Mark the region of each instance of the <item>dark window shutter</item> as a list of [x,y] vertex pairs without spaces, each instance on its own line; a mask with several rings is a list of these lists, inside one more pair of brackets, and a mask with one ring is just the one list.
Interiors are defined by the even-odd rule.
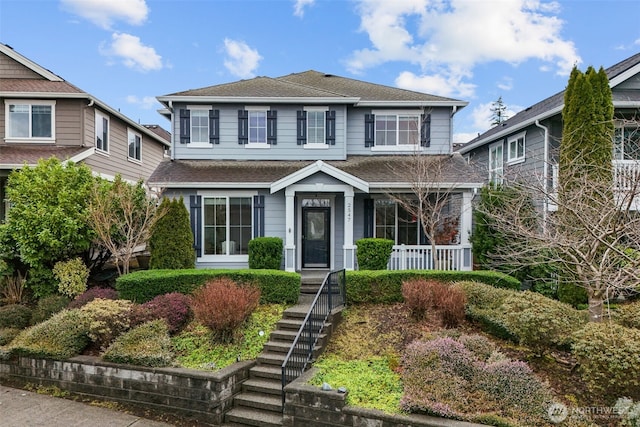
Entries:
[[265,197],[262,195],[257,195],[253,197],[254,219],[254,237],[264,237],[265,215]]
[[179,115],[180,123],[180,144],[186,144],[190,143],[190,110],[186,109],[180,109]]
[[277,141],[277,110],[268,110],[267,113],[267,143],[271,145],[276,145]]
[[302,145],[307,143],[307,115],[306,111],[302,110],[297,110],[297,144]]
[[248,144],[248,110],[238,110],[238,144]]
[[335,128],[336,110],[330,110],[326,112],[326,130],[325,134],[326,144],[331,145],[335,145],[336,140],[335,135]]
[[201,212],[202,208],[202,196],[194,195],[190,195],[190,218],[191,228],[194,238],[194,247],[197,257],[202,257],[202,228],[201,226],[202,216]]
[[364,237],[369,238],[374,237],[374,199],[364,199]]
[[431,114],[423,114],[421,118],[422,118],[421,122],[420,141],[420,145],[423,147],[429,147],[431,140]]
[[218,109],[209,110],[209,142],[212,144],[219,144],[219,117],[220,113]]
[[375,114],[365,114],[365,135],[364,137],[365,147],[373,147],[375,139]]

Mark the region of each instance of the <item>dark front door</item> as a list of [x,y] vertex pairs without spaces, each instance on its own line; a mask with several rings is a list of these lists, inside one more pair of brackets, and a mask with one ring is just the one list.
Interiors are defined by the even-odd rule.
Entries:
[[302,211],[302,267],[329,268],[330,242],[330,208],[320,207],[304,207]]

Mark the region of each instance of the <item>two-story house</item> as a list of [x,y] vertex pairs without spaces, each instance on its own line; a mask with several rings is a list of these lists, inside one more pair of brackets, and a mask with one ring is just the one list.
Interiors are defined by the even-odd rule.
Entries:
[[139,124],[48,70],[30,60],[4,44],[0,44],[0,198],[3,202],[0,206],[0,223],[5,220],[9,204],[5,197],[7,178],[10,172],[26,165],[33,166],[41,159],[54,156],[63,161],[70,160],[88,165],[96,175],[110,179],[119,173],[124,179],[134,182],[147,179],[163,159],[170,145],[168,133],[156,125],[144,126]]
[[[460,153],[468,158],[469,162],[480,166],[486,173],[485,181],[496,183],[501,183],[505,180],[536,176],[542,179],[546,188],[553,190],[557,182],[558,172],[558,152],[563,130],[562,111],[564,104],[564,90],[529,107],[477,137],[459,149]],[[614,174],[617,188],[624,190],[632,179],[640,174],[640,54],[636,54],[606,69],[613,97],[615,127],[614,146]],[[553,210],[557,207],[547,200],[543,201],[546,210]]]
[[363,237],[383,237],[393,239],[396,245],[389,268],[428,268],[431,256],[419,223],[388,196],[392,192],[411,193],[411,171],[397,173],[409,156],[442,156],[447,167],[436,186],[454,184],[458,200],[457,240],[437,248],[448,258],[447,269],[472,269],[468,238],[471,228],[471,200],[480,183],[462,157],[452,151],[452,117],[466,102],[380,85],[313,71],[307,71],[276,78],[261,77],[180,92],[158,97],[172,123],[171,159],[160,164],[149,180],[150,184],[164,189],[166,195],[183,196],[190,213],[198,267],[246,268],[248,264],[248,241],[257,236],[281,237],[284,243],[284,268],[289,271],[314,268],[353,269],[357,266],[355,241]]

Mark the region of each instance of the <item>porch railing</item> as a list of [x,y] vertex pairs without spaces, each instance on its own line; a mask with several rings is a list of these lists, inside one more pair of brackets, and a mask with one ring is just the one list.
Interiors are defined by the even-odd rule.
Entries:
[[409,270],[413,269],[428,270],[441,270],[464,271],[472,270],[472,266],[471,245],[439,245],[435,246],[435,255],[434,257],[432,245],[394,245],[387,268],[390,270]]
[[638,181],[640,177],[640,161],[634,160],[614,160],[614,181],[617,189],[621,191],[638,190]]
[[[317,343],[326,321],[334,309],[344,306],[346,302],[346,275],[344,269],[328,273],[316,295],[304,320],[282,365],[282,388],[301,375],[313,358],[314,349]],[[284,409],[285,394],[283,389],[282,397]]]

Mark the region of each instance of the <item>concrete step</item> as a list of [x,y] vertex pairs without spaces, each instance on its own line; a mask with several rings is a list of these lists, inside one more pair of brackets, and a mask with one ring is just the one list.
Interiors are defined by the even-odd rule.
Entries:
[[239,408],[234,408],[225,414],[225,422],[241,424],[246,426],[265,427],[275,427],[282,426],[282,414],[278,414],[269,412],[262,411],[258,409],[245,407],[237,407]]
[[246,393],[242,393],[234,398],[234,403],[235,407],[248,407],[281,414],[282,412],[282,400],[281,396],[269,395],[261,393],[248,392]]
[[290,307],[283,312],[283,319],[304,319],[309,311],[311,306],[304,304],[297,304],[297,305]]
[[283,318],[277,322],[276,327],[277,330],[289,330],[296,331],[297,334],[297,332],[302,324],[303,320],[302,318],[293,319],[289,318]]
[[282,396],[282,385],[280,380],[267,379],[261,378],[252,378],[243,382],[242,387],[244,393],[249,392],[260,393],[270,395]]
[[260,364],[281,366],[286,356],[286,353],[276,353],[264,351],[257,357],[257,362]]
[[281,381],[282,375],[282,370],[281,365],[272,365],[260,364],[262,365],[257,365],[250,369],[250,378],[260,379],[277,380]]

